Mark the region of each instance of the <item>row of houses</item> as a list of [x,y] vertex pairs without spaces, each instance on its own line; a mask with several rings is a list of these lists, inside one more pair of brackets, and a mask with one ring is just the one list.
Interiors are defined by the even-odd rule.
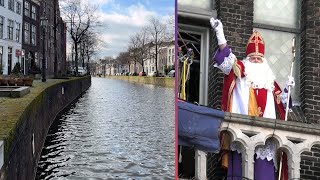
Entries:
[[[34,73],[40,73],[40,69],[42,68],[42,59],[45,58],[45,67],[48,76],[53,76],[54,71],[61,75],[66,73],[66,27],[65,23],[60,16],[59,5],[58,0],[0,0],[0,73],[4,75],[9,75],[17,62],[19,62],[21,66],[21,74],[28,75]],[[54,62],[57,58],[56,71],[54,68]],[[55,46],[55,34],[57,41]]]
[[[112,60],[99,60],[99,61],[96,66],[95,73],[98,74],[105,75],[109,75],[124,74],[128,72],[133,73],[137,73],[142,72],[144,67],[144,72],[149,76],[155,73],[156,69],[156,64],[157,64],[158,72],[164,74],[166,74],[166,69],[174,69],[175,57],[175,48],[174,41],[169,41],[171,42],[164,42],[160,47],[157,54],[158,58],[157,59],[157,63],[154,56],[150,56],[142,61],[144,66],[138,62],[134,62],[128,58],[128,60],[123,62],[130,62],[130,64],[122,64]],[[150,50],[150,54],[155,54],[154,51],[155,51],[155,47],[151,47]]]

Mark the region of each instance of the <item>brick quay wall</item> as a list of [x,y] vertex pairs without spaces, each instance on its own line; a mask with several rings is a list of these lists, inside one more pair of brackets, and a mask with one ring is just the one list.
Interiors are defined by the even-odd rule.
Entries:
[[109,78],[121,80],[125,80],[129,82],[135,83],[148,84],[152,84],[157,86],[161,86],[170,88],[174,88],[175,86],[175,78],[167,77],[158,77],[140,76],[106,76],[106,78]]
[[30,93],[20,98],[1,98],[0,102],[0,180],[11,179],[9,180],[24,179],[34,179],[36,173],[38,161],[49,129],[56,116],[73,102],[79,98],[91,85],[91,76],[83,77],[65,79],[49,79],[44,83],[40,81],[34,81],[33,85],[30,89]]

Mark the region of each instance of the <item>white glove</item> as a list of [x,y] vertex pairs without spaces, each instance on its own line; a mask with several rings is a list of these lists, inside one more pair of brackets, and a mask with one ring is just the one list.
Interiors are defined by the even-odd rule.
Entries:
[[295,85],[294,77],[290,76],[288,76],[288,81],[286,83],[286,87],[288,90],[289,85],[292,89]]
[[223,30],[223,26],[220,20],[216,19],[213,18],[213,16],[210,20],[210,23],[213,29],[215,30],[218,41],[218,45],[221,45],[226,43],[227,42],[225,38]]

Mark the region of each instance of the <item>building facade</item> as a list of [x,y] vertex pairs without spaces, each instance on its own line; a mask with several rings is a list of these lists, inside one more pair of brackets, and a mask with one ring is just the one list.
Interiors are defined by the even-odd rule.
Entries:
[[[45,30],[42,29],[40,34],[41,38],[45,37],[45,39],[40,42],[40,46],[45,48],[45,55],[44,55],[46,63],[46,72],[49,77],[56,75],[54,74],[59,75],[66,74],[66,34],[66,26],[60,16],[59,1],[57,0],[39,0],[40,4],[40,19],[47,19],[47,25],[45,26]],[[43,56],[41,52],[41,61]],[[39,61],[40,68],[42,68],[40,63]],[[56,37],[56,42],[55,40]]]
[[[242,172],[244,179],[253,179],[254,150],[259,146],[265,144],[268,139],[272,139],[278,143],[277,151],[288,153],[289,179],[312,179],[320,177],[320,170],[312,167],[317,166],[319,155],[320,136],[318,132],[320,111],[319,104],[319,65],[320,61],[319,52],[319,32],[320,16],[319,12],[320,4],[317,0],[270,1],[252,0],[247,1],[243,0],[232,1],[226,0],[203,0],[191,3],[188,1],[178,0],[178,28],[179,32],[178,45],[183,48],[185,44],[195,52],[193,63],[190,68],[190,79],[187,84],[187,100],[217,109],[221,109],[221,100],[223,75],[219,69],[213,67],[212,56],[218,47],[215,34],[210,25],[209,21],[212,16],[222,21],[227,42],[238,59],[244,59],[246,44],[253,31],[257,30],[261,33],[265,43],[265,56],[276,77],[278,82],[283,90],[294,57],[291,52],[293,36],[296,38],[296,56],[294,60],[293,74],[296,84],[291,95],[293,100],[293,112],[291,118],[286,122],[261,118],[252,118],[242,115],[231,115],[223,123],[221,128],[232,136],[232,143],[238,143],[242,150]],[[226,177],[226,173],[220,168],[219,155],[214,153],[208,153],[196,150],[192,150],[181,157],[191,165],[185,176],[191,176],[197,179],[222,179]],[[266,125],[273,122],[273,126]],[[250,134],[253,130],[256,133]],[[274,124],[280,125],[275,127]]]
[[0,0],[0,74],[6,75],[10,74],[12,70],[17,62],[21,62],[22,48],[22,0]]
[[[54,76],[54,60],[57,59],[57,70],[55,70],[61,74],[66,74],[66,28],[65,24],[61,18],[60,13],[58,0],[50,1],[52,0],[0,0],[0,59],[1,73],[5,75],[9,75],[17,62],[19,62],[21,67],[21,74],[28,75],[31,73],[39,73],[41,66],[43,54],[42,47],[45,47],[45,49],[47,76]],[[45,18],[48,19],[48,24],[44,32],[41,26],[41,18]],[[54,35],[55,35],[54,31],[56,31],[57,42],[55,47]],[[44,40],[42,40],[44,33],[46,35]]]
[[[144,71],[145,71],[147,75],[151,75],[155,73],[156,69],[156,62],[157,64],[158,72],[164,74],[166,74],[166,69],[174,69],[174,65],[175,61],[174,60],[175,56],[174,51],[175,47],[174,42],[165,42],[161,44],[158,50],[158,55],[157,53],[158,58],[157,59],[157,63],[154,56],[150,56],[146,59],[144,61]],[[153,46],[148,50],[150,50],[149,54],[155,54],[155,47]]]
[[[35,71],[39,70],[41,59],[39,59],[39,53],[41,53],[40,44],[40,30],[41,32],[40,23],[40,18],[39,14],[40,8],[40,3],[37,1],[29,0],[25,0],[23,4],[23,20],[22,49],[22,58],[21,69],[23,74],[28,75],[32,73],[37,73],[33,71]],[[41,72],[36,72],[39,73]]]

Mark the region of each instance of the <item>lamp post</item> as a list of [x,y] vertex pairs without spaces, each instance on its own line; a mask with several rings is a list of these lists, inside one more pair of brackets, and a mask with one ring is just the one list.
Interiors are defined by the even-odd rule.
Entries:
[[42,82],[46,82],[46,67],[45,52],[45,37],[46,27],[48,23],[48,19],[45,17],[41,17],[40,19],[42,31],[42,47],[43,45],[42,54],[42,72],[41,70],[42,76]]

